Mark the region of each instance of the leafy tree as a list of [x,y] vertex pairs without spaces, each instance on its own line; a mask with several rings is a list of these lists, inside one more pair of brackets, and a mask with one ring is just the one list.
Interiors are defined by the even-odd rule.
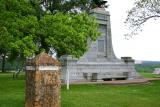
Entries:
[[2,59],[2,72],[3,72],[6,70],[4,69],[5,65],[5,61],[9,51],[11,50],[11,44],[13,40],[13,37],[10,35],[5,27],[0,27],[0,55]]
[[142,30],[142,25],[143,27],[144,23],[151,19],[156,19],[160,18],[160,0],[139,0],[137,1],[136,1],[133,8],[128,12],[128,16],[125,22],[127,26],[127,28],[128,26],[130,30],[131,28],[131,33],[127,34],[128,35],[132,36],[137,34],[138,32]]
[[96,40],[96,39],[99,34],[97,31],[97,26],[98,26],[94,17],[92,17],[85,13],[77,14],[76,15],[70,14],[57,13],[54,15],[47,15],[43,17],[40,21],[40,24],[39,37],[41,45],[41,49],[42,48],[49,50],[50,47],[54,47],[54,48],[58,55],[59,56],[67,54],[74,55],[72,56],[78,57],[82,56],[87,49],[87,41],[90,37],[91,40]]
[[75,14],[67,12],[57,12],[53,14],[54,13],[46,12],[46,13],[42,15],[42,13],[40,9],[39,1],[37,0],[31,1],[33,0],[1,0],[0,3],[0,30],[1,28],[0,35],[0,51],[0,56],[2,59],[2,70],[4,73],[4,69],[6,58],[13,60],[16,58],[21,58],[23,59],[27,57],[27,56],[31,56],[40,52],[45,49],[47,53],[51,48],[55,50],[59,56],[66,54],[69,54],[78,57],[82,56],[87,49],[87,41],[88,39],[95,40],[99,34],[97,31],[97,24],[95,18],[85,13]]
[[[36,49],[36,45],[33,42],[33,38],[32,34],[35,34],[31,32],[32,30],[33,25],[36,19],[36,17],[30,15],[33,15],[37,12],[35,11],[34,11],[32,7],[29,3],[24,0],[19,1],[17,0],[1,0],[0,3],[0,43],[0,56],[2,60],[2,72],[4,72],[6,58],[10,59],[14,59],[17,57],[25,57],[33,54]],[[35,29],[35,26],[34,27]]]

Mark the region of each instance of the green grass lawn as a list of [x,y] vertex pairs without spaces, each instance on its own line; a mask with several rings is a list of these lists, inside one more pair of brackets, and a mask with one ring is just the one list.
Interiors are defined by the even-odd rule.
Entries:
[[139,72],[141,76],[142,76],[146,78],[155,78],[160,77],[160,75],[156,74],[143,72]]
[[18,79],[13,79],[12,77],[12,73],[4,73],[6,74],[0,73],[0,107],[24,107],[24,86],[25,84],[24,75],[20,75]]
[[[72,85],[70,86],[70,90],[66,90],[66,86],[62,86],[61,94],[62,106],[63,107],[160,107],[160,81],[153,81],[152,83],[144,85],[125,85],[121,86],[103,85]],[[19,75],[21,76],[17,79],[13,79],[11,74],[9,73],[6,74],[0,73],[0,107],[24,107],[24,103],[25,91],[24,93],[25,87],[25,82],[24,75]]]

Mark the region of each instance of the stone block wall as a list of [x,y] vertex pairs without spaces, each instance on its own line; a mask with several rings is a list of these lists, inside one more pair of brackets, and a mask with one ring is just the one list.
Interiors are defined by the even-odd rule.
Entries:
[[61,107],[59,106],[60,104],[60,72],[58,71],[53,72],[47,71],[36,71],[38,72],[32,71],[27,71],[26,74],[26,100],[25,107]]
[[54,59],[46,53],[43,52],[31,60],[27,62],[26,71],[26,88],[25,103],[25,107],[59,107],[61,106],[60,101],[60,90],[61,86],[60,75],[60,63],[55,59]]

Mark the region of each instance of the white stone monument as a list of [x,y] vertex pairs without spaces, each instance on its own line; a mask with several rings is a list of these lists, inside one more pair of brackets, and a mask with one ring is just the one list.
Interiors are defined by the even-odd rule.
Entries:
[[101,32],[101,36],[95,41],[91,43],[90,42],[90,47],[88,51],[81,57],[79,59],[73,58],[73,57],[69,55],[63,56],[61,57],[62,67],[61,78],[63,82],[67,82],[67,80],[71,82],[76,82],[93,81],[106,80],[133,79],[138,78],[140,77],[138,73],[136,71],[134,65],[134,60],[130,57],[122,57],[121,59],[117,59],[114,53],[112,45],[111,33],[110,16],[109,12],[108,12],[103,8],[96,8],[90,11],[91,15],[95,16],[99,25],[99,31]]

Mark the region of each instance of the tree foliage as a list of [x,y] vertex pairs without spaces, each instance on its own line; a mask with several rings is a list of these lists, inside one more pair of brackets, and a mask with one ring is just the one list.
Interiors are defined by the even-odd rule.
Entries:
[[77,14],[76,15],[70,14],[56,13],[58,14],[52,15],[47,15],[43,17],[40,21],[40,29],[41,29],[39,33],[41,33],[39,37],[40,37],[42,45],[44,42],[46,47],[42,47],[46,49],[47,48],[54,47],[58,55],[59,56],[67,54],[74,55],[72,56],[78,57],[82,56],[87,49],[88,48],[87,44],[87,40],[90,38],[92,40],[96,40],[96,39],[98,35],[97,28],[97,24],[95,18],[90,16],[85,13]]
[[127,26],[131,31],[132,32],[128,34],[130,35],[135,35],[140,31],[142,30],[142,25],[143,27],[144,23],[151,19],[156,19],[160,18],[160,0],[137,0],[136,2],[135,0],[134,7],[128,12],[128,16],[125,22]]
[[[97,31],[98,24],[96,22],[95,18],[91,16],[84,12],[76,14],[75,14],[68,12],[59,12],[59,11],[53,14],[39,9],[42,9],[40,5],[38,0],[0,0],[0,55],[1,59],[2,57],[2,62],[5,62],[6,58],[13,60],[16,58],[25,58],[32,55],[37,54],[43,50],[46,50],[47,53],[51,48],[55,50],[55,51],[58,55],[59,56],[66,54],[72,55],[76,57],[78,57],[82,56],[87,49],[87,43],[88,39],[94,40],[98,37],[99,33]],[[58,8],[58,6],[54,7]],[[3,67],[1,68],[4,68],[4,64]]]
[[[11,51],[14,50],[17,54],[23,54],[24,52],[24,56],[26,56],[30,55],[29,51],[34,50],[30,45],[27,44],[31,44],[26,42],[32,42],[32,36],[30,35],[34,34],[31,29],[37,27],[32,25],[35,24],[36,17],[34,17],[35,11],[29,3],[24,0],[19,1],[19,2],[16,0],[1,0],[0,3],[0,23],[0,27],[6,30],[4,31],[8,33],[8,35],[11,35],[13,41],[8,43],[12,45],[10,45],[9,48],[5,48],[10,50],[7,53],[13,54],[12,53]],[[1,37],[4,36],[2,33]],[[2,40],[3,42],[3,37]],[[24,40],[27,39],[29,40]],[[20,50],[22,51],[17,51]],[[33,45],[32,47],[34,47]],[[26,52],[27,51],[29,52]]]
[[103,4],[107,2],[106,0],[41,0],[41,5],[42,5],[48,10],[53,13],[57,12],[58,11],[67,13],[65,12],[77,12],[78,10],[81,11],[90,12],[88,11],[94,8],[99,6],[104,5],[107,7],[107,5]]
[[[5,62],[6,58],[13,59],[17,57],[25,57],[30,55],[36,50],[35,45],[33,42],[33,40],[32,33],[28,33],[27,30],[27,28],[29,32],[31,30],[30,26],[31,26],[30,23],[31,23],[35,23],[33,19],[32,21],[30,17],[34,17],[34,16],[36,12],[33,8],[27,1],[23,0],[17,1],[19,0],[1,0],[0,3],[0,43],[0,56],[2,59],[2,72],[4,72],[4,70]],[[29,26],[24,25],[25,23],[29,23],[28,24]],[[23,25],[23,28],[22,26]]]

